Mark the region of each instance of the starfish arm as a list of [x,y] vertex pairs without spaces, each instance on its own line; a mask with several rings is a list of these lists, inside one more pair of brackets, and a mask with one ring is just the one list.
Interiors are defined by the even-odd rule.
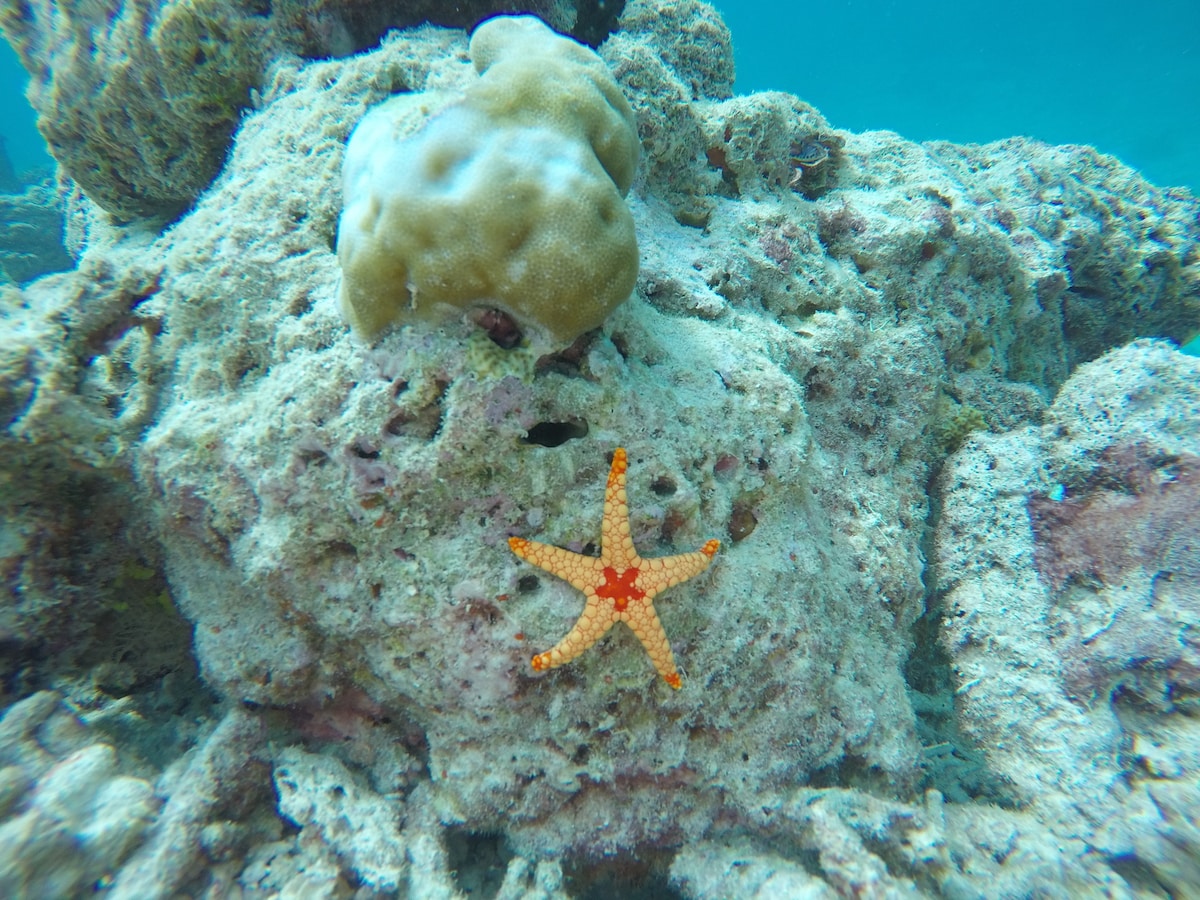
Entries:
[[719,541],[714,539],[708,541],[701,550],[668,557],[640,560],[641,574],[637,584],[647,590],[656,593],[694,577],[706,569],[719,548]]
[[622,617],[638,638],[651,660],[656,670],[671,688],[678,690],[681,686],[681,681],[667,636],[653,605],[649,603],[639,603],[631,605]]
[[598,598],[593,591],[588,591],[586,605],[578,620],[569,633],[552,648],[531,658],[534,671],[542,671],[564,665],[580,655],[594,644],[610,629],[617,619],[611,604]]
[[575,553],[558,547],[517,537],[510,537],[508,541],[511,551],[520,558],[566,581],[579,590],[586,592],[594,587],[601,567],[599,559]]
[[601,557],[606,564],[618,569],[638,566],[638,557],[633,545],[629,521],[628,502],[626,489],[627,455],[624,448],[616,448],[607,482],[601,528]]

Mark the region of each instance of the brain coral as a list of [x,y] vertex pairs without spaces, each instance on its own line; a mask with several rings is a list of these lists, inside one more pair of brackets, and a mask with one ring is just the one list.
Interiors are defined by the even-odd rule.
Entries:
[[345,207],[339,227],[338,253],[342,271],[341,303],[347,317],[359,333],[372,338],[394,321],[437,318],[473,306],[498,306],[555,344],[564,344],[601,323],[631,293],[639,262],[633,219],[622,198],[631,183],[639,154],[632,111],[600,58],[582,45],[556,34],[533,17],[499,17],[482,24],[471,39],[470,55],[480,76],[460,98],[430,93],[398,95],[365,116],[349,141],[344,168]]

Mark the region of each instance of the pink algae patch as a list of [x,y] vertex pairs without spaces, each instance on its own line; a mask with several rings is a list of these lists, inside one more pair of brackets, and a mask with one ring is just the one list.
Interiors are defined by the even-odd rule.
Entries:
[[1027,506],[1036,537],[1035,564],[1044,581],[1056,592],[1072,581],[1110,585],[1121,583],[1124,574],[1140,566],[1151,576],[1195,583],[1200,591],[1200,457],[1189,455],[1167,455],[1139,445],[1127,445],[1106,451],[1099,466],[1084,485],[1070,490],[1061,501],[1038,495],[1030,498]]

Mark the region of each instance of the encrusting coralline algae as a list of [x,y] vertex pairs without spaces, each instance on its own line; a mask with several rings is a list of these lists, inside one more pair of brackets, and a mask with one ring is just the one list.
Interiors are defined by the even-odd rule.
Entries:
[[[428,26],[390,34],[378,48],[344,59],[272,63],[215,180],[167,230],[112,223],[81,193],[72,198],[69,234],[78,269],[4,291],[0,360],[4,601],[0,614],[9,708],[0,726],[0,828],[9,834],[49,815],[81,839],[82,852],[33,836],[0,848],[0,894],[34,896],[52,868],[71,892],[98,886],[120,896],[581,896],[631,883],[700,900],[733,896],[1144,896],[1185,891],[1199,871],[1195,542],[1189,539],[1097,569],[1079,547],[1123,491],[1148,529],[1197,497],[1200,364],[1172,348],[1200,321],[1198,204],[1089,149],[1014,140],[978,147],[839,131],[799,99],[779,92],[733,97],[728,32],[708,5],[631,3],[600,52],[636,115],[643,162],[628,199],[642,256],[636,289],[597,332],[538,359],[521,346],[481,352],[478,318],[402,327],[364,344],[339,315],[335,246],[344,144],[365,111],[398,91],[458,91],[473,78],[464,32]],[[660,681],[631,634],[614,633],[566,666],[536,674],[529,659],[568,632],[583,606],[578,592],[514,559],[506,540],[516,536],[587,553],[596,547],[608,457],[618,445],[629,451],[630,538],[647,560],[723,540],[709,569],[655,599],[682,676],[679,692]],[[70,772],[75,798],[58,800],[56,772]]]

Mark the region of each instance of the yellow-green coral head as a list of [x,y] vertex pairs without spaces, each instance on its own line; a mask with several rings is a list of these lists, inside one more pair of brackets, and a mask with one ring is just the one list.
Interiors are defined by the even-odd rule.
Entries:
[[600,324],[632,291],[639,260],[632,217],[623,199],[636,169],[638,147],[633,113],[600,58],[588,48],[555,33],[537,19],[525,16],[492,18],[478,28],[469,45],[479,77],[462,96],[411,94],[392,98],[368,113],[351,136],[343,171],[345,202],[339,228],[338,253],[342,271],[341,301],[344,314],[359,333],[370,339],[393,323],[442,318],[476,306],[499,306],[535,335],[561,346]]

